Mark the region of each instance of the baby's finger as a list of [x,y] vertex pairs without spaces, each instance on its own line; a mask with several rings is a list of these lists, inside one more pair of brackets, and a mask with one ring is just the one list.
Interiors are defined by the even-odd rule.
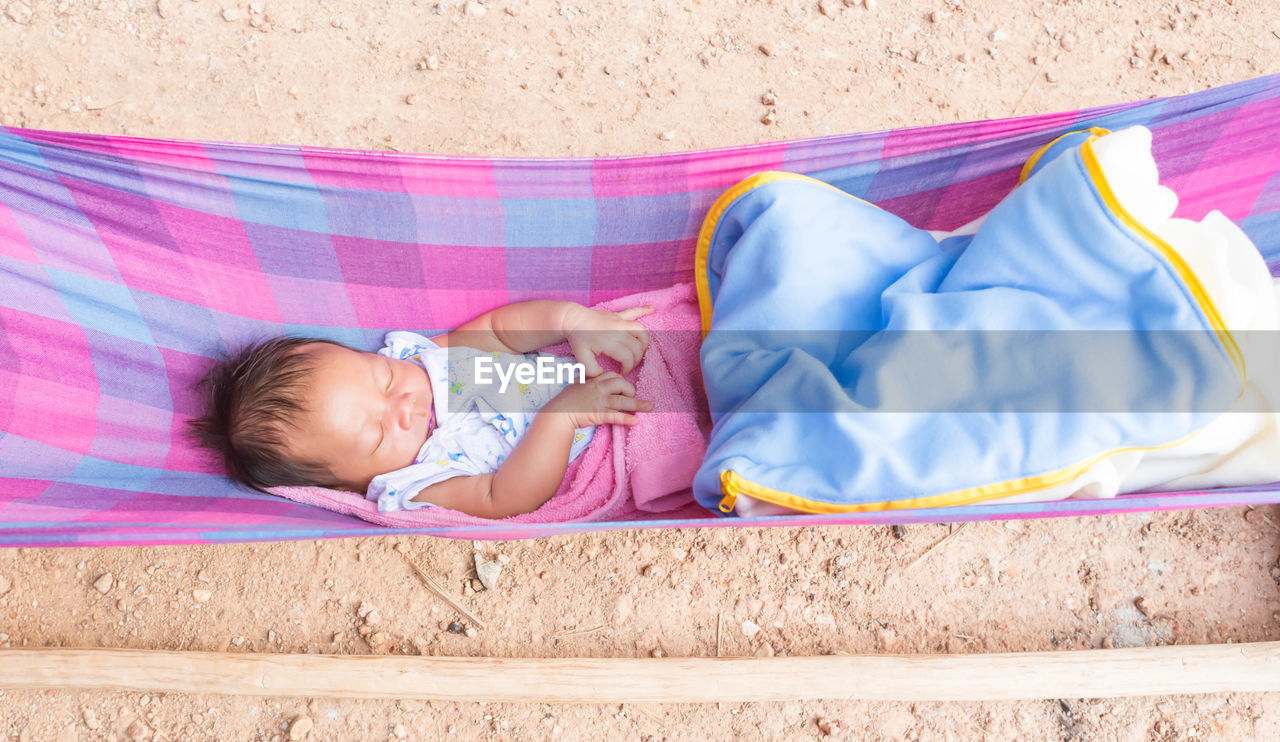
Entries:
[[617,313],[622,318],[626,320],[634,320],[640,317],[648,315],[655,311],[654,306],[642,306],[625,309]]
[[637,398],[615,394],[607,398],[606,403],[611,410],[632,412],[637,411],[649,411],[652,407],[652,403],[647,400],[642,400]]
[[646,351],[650,343],[650,335],[647,329],[643,325],[639,325],[638,328],[631,331],[631,335],[639,340],[641,344],[641,356]]
[[628,343],[631,348],[636,360],[636,365],[640,365],[639,364],[647,350],[649,338],[646,332],[643,336],[631,335],[628,340]]
[[598,363],[594,353],[586,342],[570,343],[573,352],[577,361],[585,367],[587,378],[593,378],[602,374],[603,370]]
[[602,417],[602,421],[608,423],[626,425],[633,425],[637,423],[639,419],[637,415],[620,412],[612,411],[605,413]]
[[621,373],[624,375],[628,374],[638,363],[638,356],[634,348],[629,345],[626,341],[619,341],[616,345],[610,348],[607,354],[621,364]]
[[634,397],[636,393],[635,386],[620,376],[616,376],[616,378],[612,378],[606,381],[603,387],[605,391],[614,394],[620,394],[629,397]]

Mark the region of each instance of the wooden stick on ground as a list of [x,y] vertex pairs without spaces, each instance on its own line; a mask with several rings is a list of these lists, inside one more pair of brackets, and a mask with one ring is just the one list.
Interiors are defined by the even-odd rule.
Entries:
[[360,698],[413,698],[455,701],[635,703],[731,702],[824,699],[947,701],[1117,697],[1199,693],[1280,691],[1280,642],[995,654],[902,656],[886,655],[749,658],[676,658],[652,659],[407,657],[391,655],[332,656],[299,654],[235,654],[118,649],[0,648],[0,689],[93,689],[268,696]]
[[440,586],[428,577],[422,569],[406,554],[402,554],[405,560],[429,589],[441,599],[466,618],[479,629],[483,629],[485,625],[478,617],[455,600]]
[[908,571],[926,558],[945,543],[961,532],[970,524],[966,521],[936,542],[909,564],[905,567]]

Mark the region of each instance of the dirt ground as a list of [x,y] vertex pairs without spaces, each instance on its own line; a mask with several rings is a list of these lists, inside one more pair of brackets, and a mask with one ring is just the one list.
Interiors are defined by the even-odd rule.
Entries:
[[[662,152],[902,126],[1045,112],[1187,92],[1280,71],[1280,4],[1273,2],[898,0],[632,1],[569,4],[542,0],[449,1],[0,0],[0,124],[101,133],[481,155],[593,155]],[[1280,638],[1280,512],[1236,509],[968,525],[920,560],[950,530],[946,525],[908,527],[900,539],[888,528],[843,527],[620,532],[478,545],[483,553],[507,558],[494,590],[471,591],[474,544],[421,537],[146,548],[0,549],[0,646],[116,647],[241,652],[619,657],[702,656],[727,655],[847,653],[964,653],[1254,641]],[[0,692],[0,740],[283,740],[298,714],[313,720],[312,740],[716,739],[1001,740],[1280,740],[1280,693],[984,703],[811,702],[577,706],[250,698],[195,694],[8,690]],[[420,586],[395,549],[396,542],[488,623],[473,635],[448,630],[459,617]],[[818,719],[839,724],[828,736]],[[774,92],[776,112],[760,102]]]

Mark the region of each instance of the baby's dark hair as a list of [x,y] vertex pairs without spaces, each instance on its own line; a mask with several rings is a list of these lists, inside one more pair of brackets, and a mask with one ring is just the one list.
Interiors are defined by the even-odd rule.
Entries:
[[291,427],[305,409],[302,404],[302,392],[314,365],[311,354],[303,352],[302,345],[321,343],[349,347],[330,340],[305,337],[281,337],[247,344],[223,360],[216,361],[196,387],[202,399],[204,414],[187,422],[200,445],[221,453],[229,476],[259,490],[280,486],[341,486],[323,463],[299,460],[289,454],[286,441]]

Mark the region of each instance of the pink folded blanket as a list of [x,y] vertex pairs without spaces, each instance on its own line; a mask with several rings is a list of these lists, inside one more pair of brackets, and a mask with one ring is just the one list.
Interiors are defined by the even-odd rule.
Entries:
[[[388,527],[413,528],[524,522],[537,523],[642,519],[643,514],[687,510],[704,512],[693,503],[691,484],[705,451],[710,421],[699,368],[700,318],[693,284],[679,284],[669,288],[626,296],[597,305],[597,309],[613,311],[650,304],[656,311],[640,319],[650,333],[651,343],[641,363],[627,378],[637,387],[637,397],[654,401],[654,410],[641,414],[635,426],[600,425],[588,447],[568,468],[558,492],[536,511],[496,521],[438,507],[379,514],[375,503],[358,493],[315,487],[273,487],[270,492],[294,501],[333,510]],[[573,355],[566,343],[546,350],[564,356]],[[600,357],[600,365],[607,370],[620,370],[612,358]]]

